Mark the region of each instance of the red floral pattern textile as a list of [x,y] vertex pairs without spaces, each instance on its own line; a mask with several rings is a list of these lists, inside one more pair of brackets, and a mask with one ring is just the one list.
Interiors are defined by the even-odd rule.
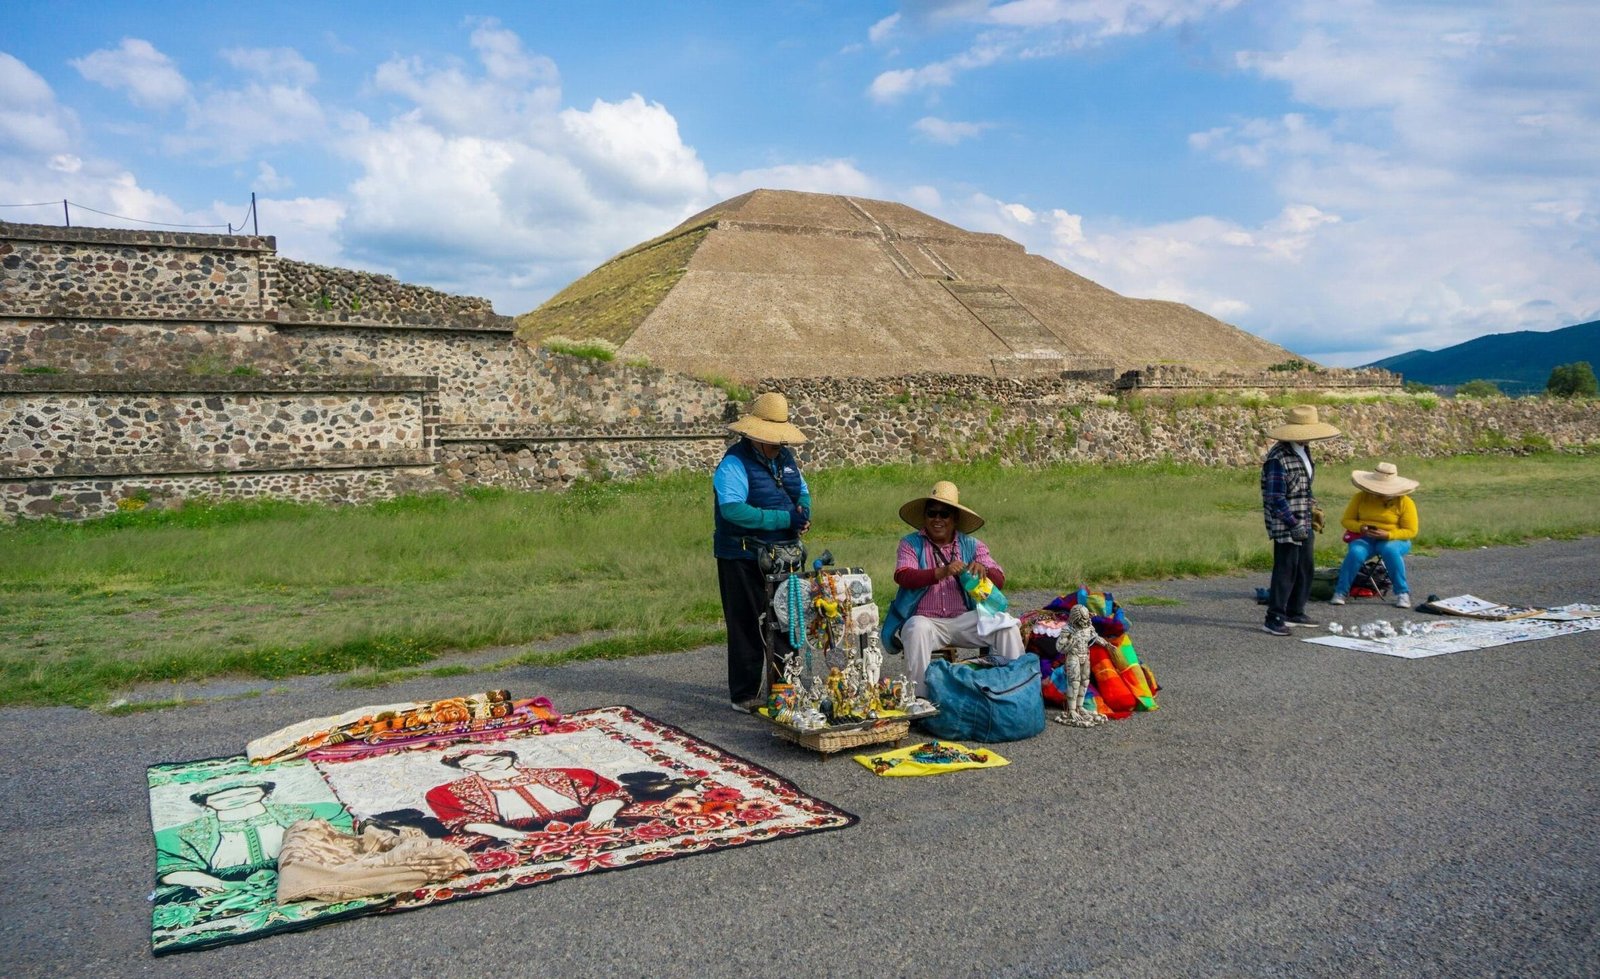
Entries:
[[[502,797],[509,781],[541,785],[575,798],[577,805],[548,819],[506,819],[489,827],[506,839],[461,829],[468,823],[494,822],[495,799],[477,779],[441,761],[462,751],[461,740],[452,745],[420,744],[379,756],[314,761],[336,794],[357,819],[390,822],[418,821],[425,830],[469,848],[474,870],[459,877],[397,896],[392,912],[540,884],[570,876],[615,869],[854,825],[856,817],[802,792],[783,777],[630,708],[621,706],[579,711],[537,733],[486,738],[486,748],[515,755],[515,771],[533,773],[500,782]],[[457,802],[472,801],[458,812],[429,806],[443,799],[445,785]],[[604,820],[589,821],[608,800],[621,805]]]

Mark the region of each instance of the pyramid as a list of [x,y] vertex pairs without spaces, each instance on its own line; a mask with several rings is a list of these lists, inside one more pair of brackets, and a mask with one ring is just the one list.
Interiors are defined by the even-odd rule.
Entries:
[[890,376],[926,371],[1007,376],[1109,367],[1119,371],[1155,364],[1178,364],[1206,371],[1257,369],[1291,359],[1293,353],[1180,303],[1125,298],[996,234],[969,232],[902,204],[836,195],[757,189],[713,206],[660,236],[618,254],[518,320],[520,335],[534,343],[553,336],[576,340],[600,338],[617,345],[623,358],[640,357],[661,368],[740,381],[785,377]]

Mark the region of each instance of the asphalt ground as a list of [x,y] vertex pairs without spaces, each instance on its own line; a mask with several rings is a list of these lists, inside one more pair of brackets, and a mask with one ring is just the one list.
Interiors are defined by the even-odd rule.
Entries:
[[[1012,765],[933,778],[878,778],[844,756],[825,760],[726,707],[721,649],[409,682],[375,691],[344,689],[328,678],[306,679],[254,697],[116,717],[67,708],[0,710],[0,975],[9,976],[879,976],[1600,976],[1600,632],[1412,661],[1331,648],[1263,634],[1251,576],[1126,584],[1118,597],[1162,596],[1182,604],[1129,607],[1135,643],[1162,683],[1161,710],[1084,731],[1051,723],[1039,738],[997,747]],[[153,862],[144,769],[154,762],[239,753],[248,739],[291,722],[364,704],[437,697],[494,687],[551,698],[564,710],[626,703],[789,777],[805,790],[862,817],[856,827],[571,880],[397,915],[380,915],[224,948],[153,958],[148,949]],[[1600,603],[1600,538],[1411,557],[1416,595],[1469,593],[1516,604]],[[1367,601],[1311,612],[1343,623],[1430,618]],[[1013,608],[1038,607],[1048,594],[1013,594]]]

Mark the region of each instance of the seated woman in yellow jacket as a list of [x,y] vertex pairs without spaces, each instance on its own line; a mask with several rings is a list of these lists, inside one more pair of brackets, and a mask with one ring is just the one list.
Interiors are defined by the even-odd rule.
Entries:
[[1351,479],[1359,491],[1349,502],[1342,517],[1348,548],[1340,570],[1331,604],[1343,606],[1356,575],[1363,564],[1375,553],[1381,557],[1395,591],[1395,606],[1409,609],[1411,603],[1404,559],[1419,528],[1417,510],[1409,495],[1419,487],[1418,481],[1401,477],[1393,464],[1381,461],[1374,471],[1355,470]]

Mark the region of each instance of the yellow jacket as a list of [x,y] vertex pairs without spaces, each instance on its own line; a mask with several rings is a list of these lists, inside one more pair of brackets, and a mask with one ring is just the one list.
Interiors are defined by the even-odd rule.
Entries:
[[1382,497],[1360,489],[1347,505],[1341,520],[1342,526],[1349,531],[1362,534],[1364,526],[1371,526],[1388,532],[1389,540],[1407,540],[1415,537],[1419,529],[1417,509],[1410,496],[1402,496],[1387,504]]

